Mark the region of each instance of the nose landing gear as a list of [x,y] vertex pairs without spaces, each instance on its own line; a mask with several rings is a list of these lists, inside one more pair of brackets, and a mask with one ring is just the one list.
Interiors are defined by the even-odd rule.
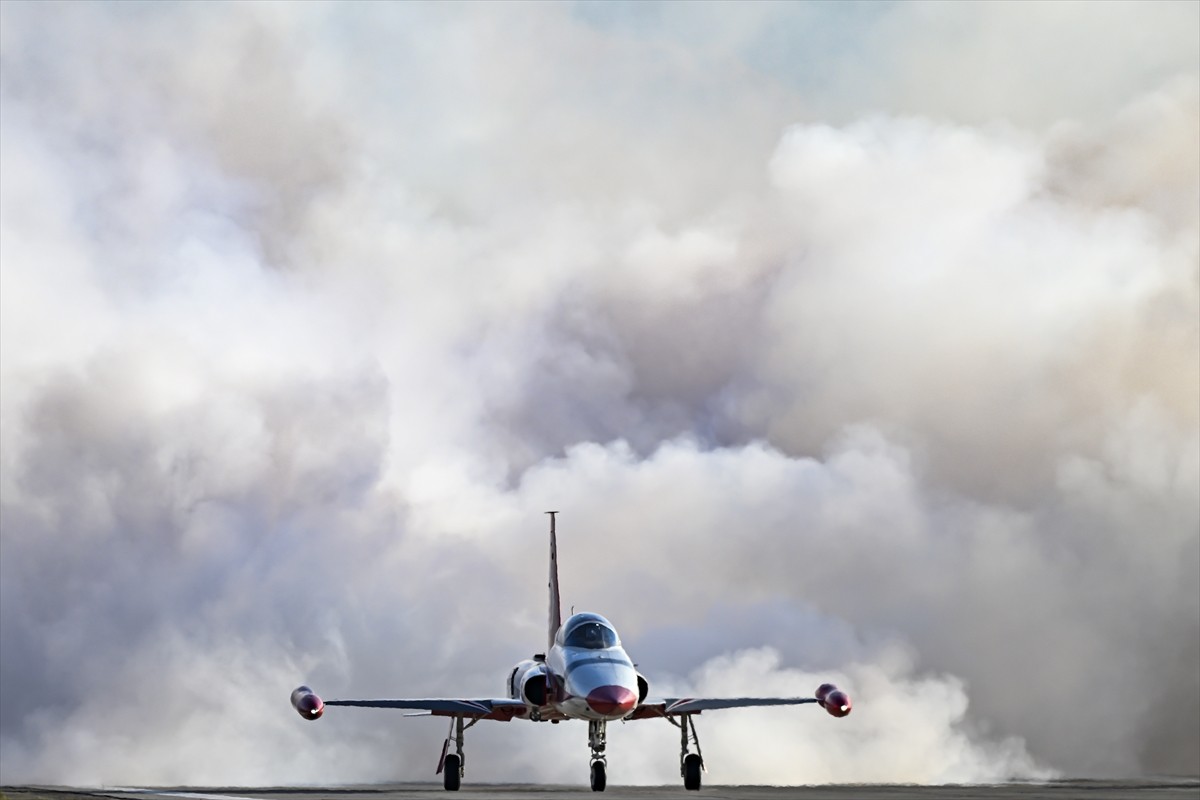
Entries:
[[603,792],[606,787],[606,764],[602,761],[592,761],[591,766],[590,783],[592,791],[597,792]]
[[602,720],[589,721],[589,743],[591,751],[591,760],[590,783],[593,792],[603,792],[606,787],[606,758],[605,754],[606,742],[606,721]]
[[[681,746],[680,763],[681,775],[686,790],[695,791],[701,788],[702,772],[705,771],[698,737],[691,714],[683,714],[677,723],[672,717],[667,717],[668,721],[680,729],[681,733]],[[689,753],[689,743],[694,743],[696,753]]]

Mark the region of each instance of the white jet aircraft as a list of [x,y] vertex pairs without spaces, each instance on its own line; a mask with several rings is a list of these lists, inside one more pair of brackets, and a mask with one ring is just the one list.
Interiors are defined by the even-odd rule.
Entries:
[[[699,790],[704,762],[692,717],[706,710],[763,706],[818,704],[834,717],[846,717],[852,706],[849,697],[830,683],[819,686],[814,697],[722,698],[649,698],[649,685],[624,650],[613,625],[597,613],[578,613],[561,622],[554,511],[550,514],[550,598],[548,651],[516,664],[507,677],[507,698],[340,700],[323,701],[309,686],[299,686],[291,695],[291,703],[304,719],[314,720],[322,716],[325,706],[348,706],[415,710],[424,715],[451,717],[451,725],[434,774],[442,774],[445,790],[458,791],[465,770],[464,731],[482,720],[510,721],[515,718],[556,723],[568,719],[587,720],[591,753],[591,790],[604,791],[606,784],[606,725],[608,721],[664,718],[680,730],[681,744],[680,765],[685,790]],[[456,752],[448,752],[452,742]]]

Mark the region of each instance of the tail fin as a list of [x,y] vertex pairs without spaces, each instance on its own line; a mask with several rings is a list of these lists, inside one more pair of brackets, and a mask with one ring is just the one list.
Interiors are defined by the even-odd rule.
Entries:
[[547,511],[551,518],[550,531],[550,556],[549,579],[549,634],[548,649],[553,647],[555,637],[561,624],[561,614],[559,584],[557,560],[556,534],[555,529],[556,511]]

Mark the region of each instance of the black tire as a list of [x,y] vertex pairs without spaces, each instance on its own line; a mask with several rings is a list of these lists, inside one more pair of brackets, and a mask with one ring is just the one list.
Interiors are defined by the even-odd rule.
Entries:
[[699,755],[693,753],[686,756],[684,760],[683,771],[684,786],[686,790],[695,791],[701,789],[702,760]]
[[443,771],[444,789],[447,791],[458,791],[461,784],[461,763],[458,754],[448,754],[445,759]]
[[605,791],[606,785],[606,766],[604,762],[595,761],[591,765],[591,777],[590,779],[592,792],[601,792]]

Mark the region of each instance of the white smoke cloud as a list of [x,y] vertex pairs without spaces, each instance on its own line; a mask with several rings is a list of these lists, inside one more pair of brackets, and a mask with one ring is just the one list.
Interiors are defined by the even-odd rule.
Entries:
[[[7,3],[0,28],[0,400],[0,777],[4,782],[241,784],[424,779],[432,770],[444,722],[346,710],[306,725],[284,701],[300,681],[330,696],[497,695],[507,666],[540,647],[544,634],[545,508],[561,509],[564,600],[609,615],[658,693],[808,693],[828,678],[852,691],[855,713],[837,722],[810,708],[704,714],[698,725],[714,782],[995,781],[1006,777],[1200,771],[1195,723],[1200,706],[1200,100],[1194,6],[1162,4],[1130,27],[1131,6],[1045,11],[983,4],[945,11],[954,46],[921,28],[936,7],[911,4],[873,14],[666,6],[624,16],[606,6],[296,7],[35,6]],[[580,781],[587,758],[581,726],[479,725],[468,738],[472,779]],[[1043,44],[1069,23],[1080,64],[1113,64],[1093,81],[1074,71],[1003,92],[1050,49],[983,84],[970,76],[1014,26]],[[663,722],[618,725],[610,739],[614,782],[675,782],[677,733]],[[835,32],[847,50],[814,49],[840,95],[805,81],[779,30]],[[856,41],[879,42],[868,62],[890,68],[870,91],[845,62]],[[1157,31],[1150,53],[1130,31]]]

